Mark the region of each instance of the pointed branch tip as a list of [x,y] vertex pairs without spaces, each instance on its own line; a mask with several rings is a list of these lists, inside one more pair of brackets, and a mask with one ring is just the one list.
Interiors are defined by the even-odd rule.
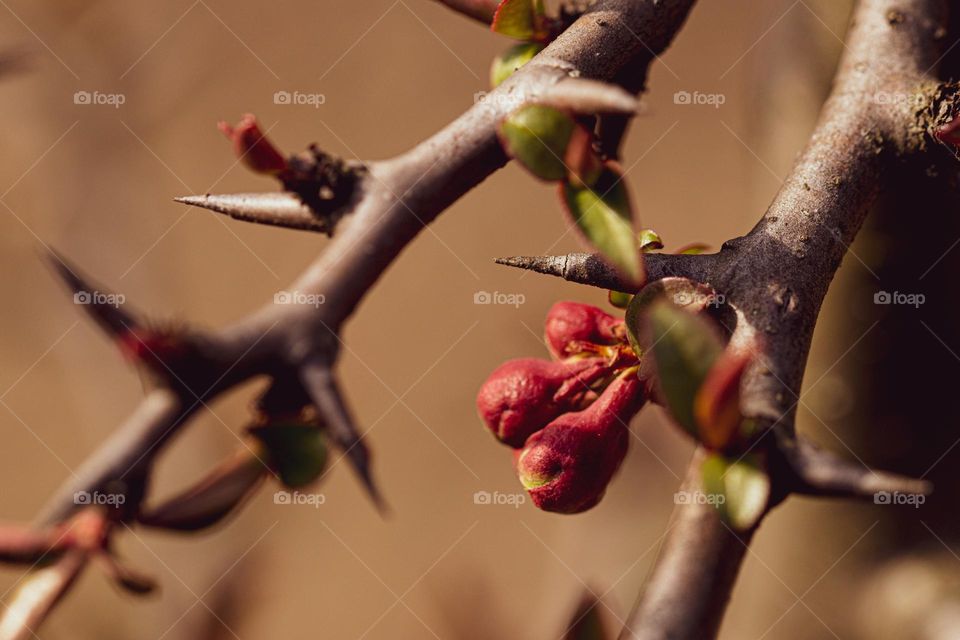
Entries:
[[330,225],[328,218],[315,212],[296,195],[286,192],[268,192],[215,195],[211,194],[174,197],[176,202],[205,209],[226,215],[238,220],[273,226],[318,232],[329,233]]
[[46,259],[60,279],[67,287],[73,295],[74,304],[82,307],[108,335],[115,337],[124,334],[141,325],[136,316],[120,307],[125,304],[125,296],[114,293],[90,280],[55,250],[48,248],[46,252]]

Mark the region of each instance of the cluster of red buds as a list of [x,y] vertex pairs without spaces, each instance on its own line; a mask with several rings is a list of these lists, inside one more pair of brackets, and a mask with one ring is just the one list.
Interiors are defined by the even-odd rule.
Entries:
[[595,506],[626,455],[629,443],[628,423],[646,401],[646,386],[637,374],[639,359],[628,343],[624,322],[593,306],[570,302],[559,302],[550,309],[545,322],[545,336],[553,361],[529,358],[507,361],[493,372],[478,392],[477,406],[484,423],[501,442],[515,449],[515,466],[521,482],[538,508],[559,513],[578,513]]

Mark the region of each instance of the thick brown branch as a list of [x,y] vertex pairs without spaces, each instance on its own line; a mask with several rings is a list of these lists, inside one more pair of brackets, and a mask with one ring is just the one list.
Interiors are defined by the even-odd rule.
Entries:
[[[753,532],[737,533],[722,523],[716,507],[703,501],[679,501],[672,515],[667,536],[651,577],[644,589],[644,593],[620,636],[620,640],[705,639],[716,636],[741,563],[747,551]],[[701,490],[700,469],[704,452],[697,450],[680,491],[692,495]]]
[[[725,243],[719,254],[700,256],[648,256],[651,278],[680,275],[712,285],[738,313],[733,339],[760,338],[762,356],[742,384],[742,410],[774,432],[783,467],[773,470],[775,503],[789,492],[870,497],[879,491],[925,493],[930,489],[926,483],[854,466],[796,439],[794,417],[815,323],[828,286],[883,184],[894,181],[898,171],[914,170],[921,160],[934,161],[933,130],[957,114],[956,85],[940,83],[932,74],[945,41],[946,3],[939,0],[862,0],[857,9],[833,90],[809,144],[763,218],[748,235]],[[718,519],[699,513],[708,507],[678,505],[674,518],[676,525],[623,637],[642,638],[700,639],[715,635],[745,548]],[[499,262],[602,287],[622,290],[622,283],[602,262],[591,256],[573,254],[569,256],[503,259]],[[691,467],[691,478],[699,473],[698,460]],[[699,555],[703,544],[711,551],[706,558]]]

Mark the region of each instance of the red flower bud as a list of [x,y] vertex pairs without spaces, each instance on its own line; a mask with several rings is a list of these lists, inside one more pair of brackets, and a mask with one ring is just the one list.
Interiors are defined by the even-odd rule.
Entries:
[[957,118],[940,127],[935,133],[936,137],[942,141],[956,146],[960,146],[960,118]]
[[524,358],[507,361],[493,372],[478,392],[477,407],[482,420],[500,441],[514,448],[522,447],[527,438],[562,413],[579,408],[584,401],[592,396],[587,387],[608,372],[607,362],[600,358],[585,358],[556,362],[532,358]]
[[189,354],[189,347],[183,335],[172,329],[134,328],[120,335],[118,341],[122,352],[135,363],[146,365],[149,369],[163,373],[168,373],[168,369],[173,368]]
[[274,146],[261,130],[253,114],[245,114],[238,125],[234,127],[225,122],[218,123],[218,127],[225,136],[232,141],[235,155],[250,169],[255,172],[275,175],[286,171],[288,167],[288,161]]
[[561,415],[543,429],[530,436],[516,461],[519,478],[536,505],[543,510],[561,513],[577,513],[590,509],[601,500],[608,484],[625,457],[629,444],[628,422],[644,404],[643,384],[632,369],[618,378],[600,395],[598,400],[582,411]]
[[574,302],[557,302],[548,312],[545,323],[545,336],[548,348],[556,358],[561,359],[585,351],[584,344],[611,345],[626,341],[625,326],[623,320],[610,315],[596,307]]

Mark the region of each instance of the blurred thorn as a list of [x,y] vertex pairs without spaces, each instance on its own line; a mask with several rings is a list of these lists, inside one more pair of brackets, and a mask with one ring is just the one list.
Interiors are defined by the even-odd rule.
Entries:
[[779,438],[779,448],[784,454],[798,485],[793,489],[798,494],[846,497],[857,497],[877,500],[879,494],[887,493],[891,494],[930,495],[934,486],[928,481],[868,468],[859,462],[846,460],[829,451],[823,450],[808,442],[802,441],[790,444]]
[[49,250],[47,256],[48,261],[73,294],[74,303],[82,307],[108,335],[117,339],[142,326],[136,317],[121,309],[123,297],[95,284],[83,276],[80,271],[55,251]]
[[0,51],[0,76],[5,76],[24,72],[29,69],[35,53],[32,49],[25,47],[16,47]]
[[573,615],[570,619],[561,640],[607,640],[608,636],[605,623],[601,611],[601,601],[588,590],[583,595]]
[[346,406],[335,377],[328,363],[324,362],[315,362],[304,365],[301,371],[304,386],[316,407],[321,422],[325,427],[330,437],[345,454],[377,509],[383,515],[387,515],[388,508],[373,480],[369,452]]

